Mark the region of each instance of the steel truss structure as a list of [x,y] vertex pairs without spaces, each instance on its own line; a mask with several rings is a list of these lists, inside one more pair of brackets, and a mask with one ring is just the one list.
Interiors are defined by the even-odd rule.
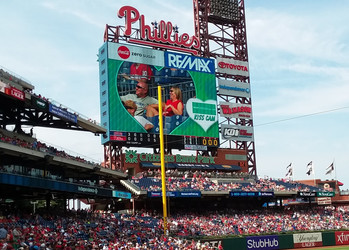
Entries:
[[[227,58],[231,58],[235,60],[248,61],[247,40],[245,14],[244,0],[236,1],[238,5],[238,12],[239,19],[236,21],[229,20],[211,15],[210,11],[211,7],[211,0],[193,0],[194,6],[195,35],[200,38],[201,47],[200,50],[200,55],[204,57],[216,58],[218,57]],[[233,141],[221,140],[221,147],[226,147],[236,149],[243,149],[247,151],[247,157],[249,173],[255,175],[257,174],[256,168],[255,145],[253,141],[246,142],[238,141]],[[221,117],[220,125],[223,124],[228,124],[253,127],[253,120],[251,119],[229,118]],[[223,101],[228,102],[253,105],[252,104],[251,98],[237,97],[228,96],[217,93],[218,98]],[[231,80],[249,83],[250,81],[249,77],[238,76],[220,73],[216,73],[217,79]]]

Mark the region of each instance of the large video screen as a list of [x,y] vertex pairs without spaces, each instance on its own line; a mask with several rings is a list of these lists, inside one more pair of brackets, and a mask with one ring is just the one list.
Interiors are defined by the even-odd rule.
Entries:
[[124,146],[159,147],[159,127],[158,86],[161,86],[163,113],[163,125],[166,147],[180,149],[206,150],[212,147],[218,147],[219,132],[218,127],[217,102],[215,71],[215,61],[211,59],[131,45],[107,42],[99,49],[100,81],[101,122],[108,132],[102,139],[102,144],[109,142]]

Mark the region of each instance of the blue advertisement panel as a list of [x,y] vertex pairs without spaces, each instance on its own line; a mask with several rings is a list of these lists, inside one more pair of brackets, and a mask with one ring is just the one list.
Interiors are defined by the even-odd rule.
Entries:
[[165,52],[165,66],[170,68],[174,68],[187,70],[199,72],[203,72],[211,74],[214,74],[215,70],[215,63],[213,59],[196,57],[193,56],[176,53],[170,52]]
[[[148,197],[162,197],[162,191],[151,191],[147,193]],[[176,192],[168,191],[166,193],[167,198],[168,197],[176,197]]]
[[178,191],[178,197],[201,197],[201,192],[199,191]]
[[119,191],[113,190],[112,192],[112,196],[115,197],[120,198],[131,199],[131,193]]
[[71,113],[66,110],[63,109],[52,104],[49,104],[49,112],[50,112],[55,115],[64,119],[71,121],[75,123],[77,123],[77,115]]
[[112,142],[124,146],[143,146],[154,147],[159,145],[159,127],[158,86],[161,86],[164,122],[163,126],[167,139],[168,146],[172,148],[183,149],[200,146],[203,150],[219,147],[219,131],[218,124],[216,82],[215,73],[215,61],[209,58],[195,57],[190,55],[161,51],[143,47],[107,42],[99,49],[100,79],[101,123],[108,131],[106,136],[102,138],[102,143]]
[[256,249],[260,250],[279,249],[279,241],[278,236],[274,235],[270,235],[272,236],[260,236],[246,237],[246,241],[247,249],[251,249],[252,250]]
[[[187,197],[191,198],[196,197],[201,197],[201,192],[199,191],[167,191],[166,194],[167,197]],[[147,194],[148,197],[162,197],[162,191],[149,191]]]
[[88,195],[99,196],[112,197],[116,197],[130,199],[131,197],[131,193],[119,191],[97,187],[87,186],[70,183],[51,180],[45,179],[26,176],[7,174],[4,173],[0,175],[0,183],[11,185],[15,185],[26,186],[32,188],[39,188],[64,192],[78,193],[82,193]]

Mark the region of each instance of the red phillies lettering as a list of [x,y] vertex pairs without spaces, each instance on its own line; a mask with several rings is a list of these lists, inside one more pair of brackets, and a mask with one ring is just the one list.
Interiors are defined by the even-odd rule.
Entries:
[[130,6],[124,6],[120,8],[118,12],[118,17],[120,18],[125,17],[125,28],[124,35],[126,36],[130,36],[132,32],[132,23],[135,23],[138,19],[139,21],[139,14],[138,10]]
[[200,41],[198,37],[194,36],[190,37],[187,33],[183,33],[183,34],[179,36],[178,33],[173,31],[173,26],[171,22],[166,22],[162,20],[159,22],[157,28],[150,27],[150,26],[145,24],[145,16],[140,14],[136,8],[129,6],[124,6],[119,9],[118,13],[118,17],[121,18],[125,17],[125,28],[124,35],[129,37],[132,33],[132,25],[138,21],[140,22],[140,36],[142,40],[147,40],[165,44],[169,44],[183,47],[199,49],[200,47]]

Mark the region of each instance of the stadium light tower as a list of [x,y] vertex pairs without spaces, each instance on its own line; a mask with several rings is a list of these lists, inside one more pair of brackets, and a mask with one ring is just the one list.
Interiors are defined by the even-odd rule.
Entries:
[[[195,35],[200,38],[200,42],[201,46],[199,50],[199,54],[204,57],[219,58],[235,60],[248,64],[247,42],[245,16],[244,0],[193,0],[194,10]],[[255,155],[255,145],[253,139],[244,141],[236,140],[229,140],[222,137],[221,147],[226,146],[233,149],[246,149],[249,174],[257,175]],[[240,127],[244,127],[249,131],[253,131],[253,121],[251,116],[249,119],[241,118],[233,118],[221,116],[222,121],[220,130],[222,136],[222,125]],[[224,72],[216,70],[216,75],[218,82],[222,80],[226,82],[235,81],[241,84],[246,83],[246,86],[249,86],[250,80],[249,75],[244,75]],[[252,105],[250,96],[240,96],[228,95],[218,92],[218,99],[225,102],[248,105]]]

